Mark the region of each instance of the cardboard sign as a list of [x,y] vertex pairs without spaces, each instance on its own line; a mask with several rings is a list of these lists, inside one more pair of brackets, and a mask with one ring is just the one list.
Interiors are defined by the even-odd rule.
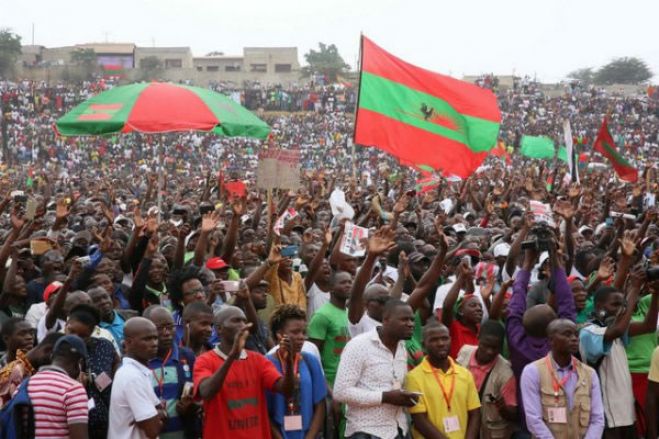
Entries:
[[354,257],[360,257],[364,256],[366,252],[366,249],[363,245],[361,241],[368,238],[368,229],[363,227],[357,226],[350,222],[346,222],[343,236],[341,241],[340,250],[341,253]]
[[262,152],[259,156],[259,161],[257,171],[257,185],[259,189],[265,189],[265,190],[278,188],[282,189],[297,190],[300,186],[300,149],[285,150],[271,149]]

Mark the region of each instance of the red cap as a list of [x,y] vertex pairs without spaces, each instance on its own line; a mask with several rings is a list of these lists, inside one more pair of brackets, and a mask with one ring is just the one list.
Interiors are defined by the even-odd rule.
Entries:
[[44,302],[48,302],[49,297],[53,294],[59,291],[63,285],[63,283],[58,281],[55,281],[51,283],[45,288],[43,296]]
[[479,250],[470,248],[466,248],[468,249],[462,249],[458,250],[455,254],[456,257],[460,257],[468,255],[469,256],[477,257],[481,258],[481,254]]
[[206,268],[210,269],[211,270],[217,270],[229,267],[228,265],[222,258],[218,257],[213,257],[206,262]]

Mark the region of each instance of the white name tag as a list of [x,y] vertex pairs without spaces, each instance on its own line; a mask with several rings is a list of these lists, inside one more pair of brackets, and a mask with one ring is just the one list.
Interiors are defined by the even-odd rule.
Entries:
[[567,422],[567,415],[565,407],[553,408],[548,408],[548,419],[549,423],[566,424]]
[[443,422],[444,428],[445,433],[450,433],[458,431],[460,431],[460,425],[459,420],[457,416],[450,416],[452,417],[447,417],[443,418]]
[[284,417],[284,431],[295,431],[302,430],[302,419],[301,415],[290,415]]

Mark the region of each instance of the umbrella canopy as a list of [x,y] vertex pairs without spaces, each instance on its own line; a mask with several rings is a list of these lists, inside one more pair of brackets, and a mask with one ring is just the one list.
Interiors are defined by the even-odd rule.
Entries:
[[80,104],[57,121],[55,127],[59,134],[66,136],[95,135],[136,132],[149,133],[161,133],[185,131],[205,131],[227,136],[238,136],[266,138],[270,131],[270,127],[251,112],[224,95],[204,88],[176,84],[152,82],[153,83],[139,83],[116,87],[101,93]]

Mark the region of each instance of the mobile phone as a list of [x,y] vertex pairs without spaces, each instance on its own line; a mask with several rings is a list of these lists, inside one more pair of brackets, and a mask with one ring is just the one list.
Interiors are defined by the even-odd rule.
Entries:
[[612,217],[607,217],[605,221],[606,226],[608,226],[609,227],[613,225],[613,221]]
[[212,213],[215,209],[215,207],[211,204],[201,204],[199,207],[199,211],[202,216],[208,214],[208,213]]
[[181,396],[184,397],[192,396],[193,388],[193,383],[191,382],[186,382],[183,387]]
[[221,281],[221,283],[225,292],[236,292],[239,290],[239,286],[240,282],[238,281],[232,281],[226,280],[228,281]]
[[281,249],[281,256],[284,257],[289,258],[295,256],[298,252],[298,246],[294,245],[290,245]]

